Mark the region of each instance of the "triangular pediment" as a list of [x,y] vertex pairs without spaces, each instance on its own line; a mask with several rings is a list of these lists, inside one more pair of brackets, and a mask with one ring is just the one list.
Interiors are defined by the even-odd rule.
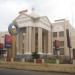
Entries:
[[35,18],[33,18],[33,17],[26,14],[21,14],[15,19],[17,23],[19,28],[30,26],[35,27],[40,27],[45,29],[50,30],[50,26],[51,24],[47,18],[46,17],[46,16]]
[[40,20],[43,24],[44,23],[49,26],[51,25],[50,21],[49,20],[46,16],[42,16],[41,18],[40,16]]
[[16,19],[15,18],[16,22],[24,21],[31,20],[31,17],[29,15],[25,14],[20,14]]

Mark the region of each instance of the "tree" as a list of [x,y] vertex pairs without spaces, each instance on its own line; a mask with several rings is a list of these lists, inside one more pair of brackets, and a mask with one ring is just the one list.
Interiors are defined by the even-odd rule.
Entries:
[[40,57],[38,53],[36,52],[38,51],[32,53],[32,58],[34,59],[38,59]]

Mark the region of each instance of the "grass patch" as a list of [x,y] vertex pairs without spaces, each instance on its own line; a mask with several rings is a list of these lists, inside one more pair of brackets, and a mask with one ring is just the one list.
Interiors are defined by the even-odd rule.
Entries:
[[0,59],[0,63],[3,63],[5,61],[1,60]]

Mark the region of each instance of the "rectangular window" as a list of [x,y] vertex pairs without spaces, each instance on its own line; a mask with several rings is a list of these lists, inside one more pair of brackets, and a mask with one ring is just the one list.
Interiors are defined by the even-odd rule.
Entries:
[[57,37],[57,32],[53,32],[53,37]]
[[60,31],[62,32],[59,32],[59,37],[64,37],[64,31]]
[[60,41],[60,46],[64,46],[64,41]]
[[57,50],[56,52],[55,48],[53,48],[53,54],[56,55],[57,55]]
[[[59,48],[60,55],[64,55],[64,48]],[[54,47],[53,49],[53,54],[55,55],[59,54],[57,52],[57,49],[56,51]]]
[[60,48],[60,55],[64,55],[64,48]]

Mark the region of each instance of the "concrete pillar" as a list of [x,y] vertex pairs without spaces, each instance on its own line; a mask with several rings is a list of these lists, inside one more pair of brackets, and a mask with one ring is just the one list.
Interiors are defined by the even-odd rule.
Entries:
[[29,51],[27,52],[31,53],[31,39],[32,41],[31,37],[32,39],[31,33],[32,35],[32,27],[29,27],[29,42],[28,40],[29,44]]
[[42,59],[42,63],[44,63],[44,59]]
[[69,48],[67,46],[67,41],[66,30],[68,27],[67,21],[65,19],[64,26],[64,40],[65,38],[64,43],[64,54],[65,56],[69,56]]
[[34,59],[34,63],[36,63],[36,59]]
[[47,39],[45,34],[44,37],[44,41],[43,39],[44,43],[44,53],[46,53],[47,48],[46,47],[46,43]]
[[13,36],[12,43],[12,59],[14,60],[16,57],[16,38],[17,37]]
[[33,27],[32,32],[32,52],[35,52],[35,27]]
[[75,64],[75,59],[73,59],[73,64]]
[[42,53],[42,28],[38,28],[38,52],[39,54]]
[[7,58],[5,58],[4,61],[7,62]]
[[26,53],[28,53],[29,48],[28,50],[29,40],[28,42],[29,36],[28,38],[29,32],[28,34],[29,30],[28,32],[28,27],[26,27],[26,41],[25,46],[26,44]]
[[25,62],[25,58],[22,58],[22,62]]
[[56,64],[59,64],[59,59],[56,59]]
[[19,45],[20,44],[19,41],[19,33],[16,37],[16,46],[17,50],[16,48],[17,55],[20,54],[20,50]]
[[20,31],[19,36],[19,48],[18,46],[19,50],[19,53],[22,54],[22,41],[23,43],[22,38],[22,33]]
[[26,52],[26,33],[27,32],[23,33],[24,39],[23,44],[24,42],[24,55]]
[[52,42],[51,37],[51,33],[52,32],[48,31],[48,54],[52,54],[51,45],[51,40]]
[[7,61],[11,61],[12,56],[12,52],[13,52],[11,48],[10,47],[7,51],[7,55],[6,59]]
[[14,58],[11,58],[11,62],[14,62]]

